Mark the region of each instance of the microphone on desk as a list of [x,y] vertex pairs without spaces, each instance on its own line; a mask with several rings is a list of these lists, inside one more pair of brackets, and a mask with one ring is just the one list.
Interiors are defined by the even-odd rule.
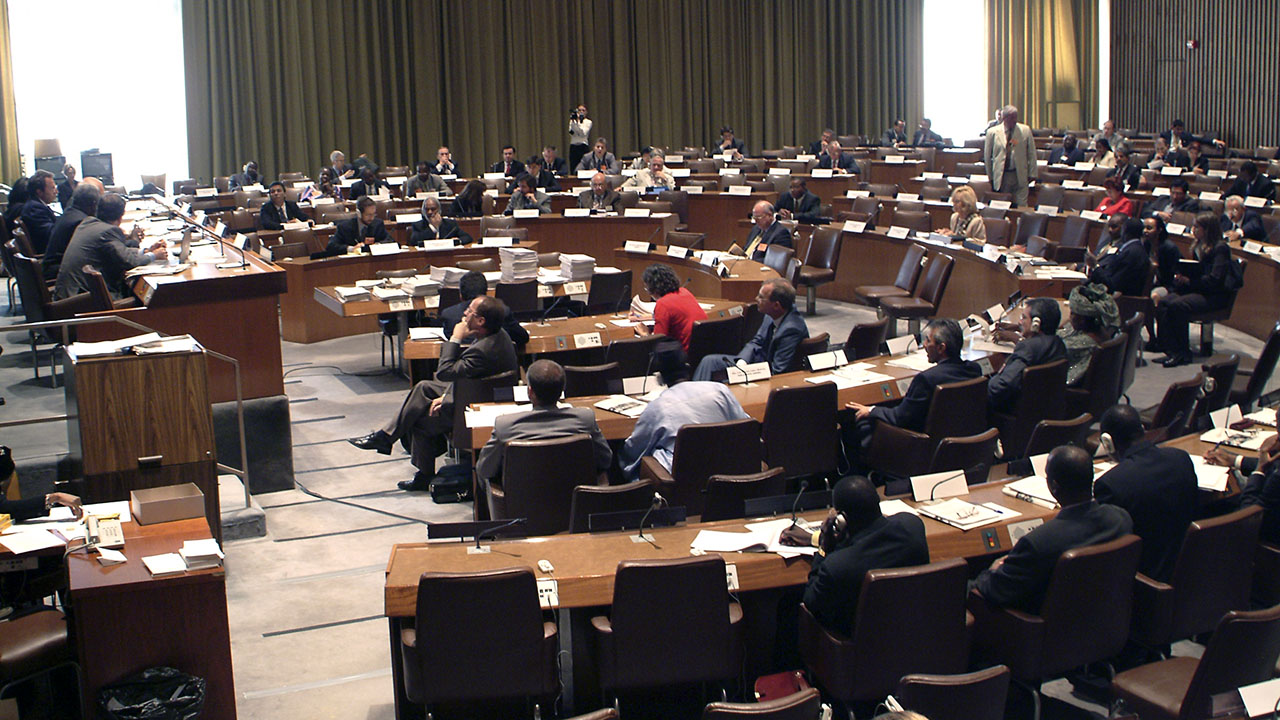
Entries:
[[496,537],[497,532],[516,525],[525,523],[528,518],[520,517],[511,520],[503,524],[491,527],[476,534],[475,543],[475,548],[479,550],[481,538],[492,534]]
[[648,360],[644,376],[642,380],[641,394],[642,396],[646,393],[647,381],[651,375],[651,370],[654,356],[654,352],[650,351]]
[[[561,302],[569,295],[561,295],[555,299],[551,305],[544,311],[538,322],[541,324],[545,325],[550,314],[555,308],[561,304]],[[573,315],[571,311],[569,315]]]
[[800,479],[799,488],[793,503],[791,510],[791,517],[792,525],[795,525],[797,521],[797,509],[800,501],[809,485],[808,479]]
[[629,282],[622,288],[622,292],[620,292],[618,300],[612,313],[615,316],[620,316],[623,303],[630,301],[631,286]]
[[930,488],[930,495],[929,500],[934,502],[935,498],[934,496],[937,488],[943,484],[959,477],[964,476],[964,470],[948,476],[937,482]]
[[665,498],[659,493],[655,491],[651,504],[642,517],[640,523],[637,537],[644,540],[644,529],[650,515],[655,509],[668,504]]

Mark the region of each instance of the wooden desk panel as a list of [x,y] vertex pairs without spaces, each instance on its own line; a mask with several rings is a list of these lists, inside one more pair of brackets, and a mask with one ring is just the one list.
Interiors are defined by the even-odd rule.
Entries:
[[667,265],[673,269],[691,293],[700,298],[720,298],[746,303],[754,303],[761,284],[766,279],[778,277],[777,273],[767,266],[746,258],[732,261],[730,277],[721,277],[715,269],[707,267],[694,258],[678,258],[667,255],[665,246],[660,246],[655,250],[645,254],[628,252],[620,249],[613,250],[614,265],[624,270],[631,269],[638,289],[642,289],[641,279],[645,268],[654,263]]
[[868,161],[870,166],[866,181],[872,183],[889,183],[896,184],[903,188],[907,187],[907,182],[912,178],[918,176],[927,169],[925,161],[908,159],[901,163],[890,163],[883,160],[873,160]]
[[[603,216],[599,215],[577,218],[553,214],[543,215],[535,219],[519,219],[515,221],[517,227],[529,229],[528,241],[537,243],[540,252],[564,252],[590,255],[598,259],[608,258],[614,249],[631,240],[653,243],[664,243],[666,231],[674,230],[679,221],[679,217],[673,213],[644,217]],[[480,218],[466,218],[459,221],[461,226],[474,237],[479,237]]]
[[749,218],[754,205],[761,200],[776,203],[780,193],[756,192],[749,195],[737,196],[719,192],[706,192],[688,195],[688,231],[707,234],[706,249],[724,250],[737,241],[741,246],[745,240],[746,235],[737,235],[737,220],[744,218]]

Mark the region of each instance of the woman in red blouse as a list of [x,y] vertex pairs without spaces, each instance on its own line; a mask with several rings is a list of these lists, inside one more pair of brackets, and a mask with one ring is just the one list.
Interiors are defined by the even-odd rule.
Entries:
[[1124,195],[1122,181],[1117,177],[1106,178],[1103,184],[1107,194],[1097,207],[1096,211],[1108,216],[1123,214],[1131,218],[1136,216],[1135,208],[1131,200]]
[[[642,280],[646,290],[657,303],[651,318],[655,323],[652,332],[678,340],[687,353],[693,322],[706,319],[706,314],[692,294],[682,286],[674,271],[667,266],[659,264],[652,264],[644,270]],[[648,335],[652,331],[641,321],[635,328],[638,335]],[[634,322],[651,319],[632,313],[631,318]]]

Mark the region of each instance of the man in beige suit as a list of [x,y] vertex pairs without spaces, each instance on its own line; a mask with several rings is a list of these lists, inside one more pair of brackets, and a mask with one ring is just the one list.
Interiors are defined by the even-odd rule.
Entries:
[[1028,185],[1036,169],[1036,158],[1031,130],[1027,125],[1018,123],[1018,109],[1011,105],[1003,109],[1000,124],[991,126],[986,132],[983,157],[987,173],[995,191],[1013,194],[1015,207],[1025,207],[1027,203]]

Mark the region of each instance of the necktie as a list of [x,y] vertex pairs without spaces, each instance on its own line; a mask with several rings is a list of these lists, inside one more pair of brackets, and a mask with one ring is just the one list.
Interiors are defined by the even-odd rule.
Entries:
[[763,237],[763,231],[759,231],[755,238],[750,242],[745,252],[746,258],[751,258],[754,254]]
[[766,333],[764,345],[767,359],[772,356],[772,341],[776,325],[775,323],[771,321],[766,331]]

